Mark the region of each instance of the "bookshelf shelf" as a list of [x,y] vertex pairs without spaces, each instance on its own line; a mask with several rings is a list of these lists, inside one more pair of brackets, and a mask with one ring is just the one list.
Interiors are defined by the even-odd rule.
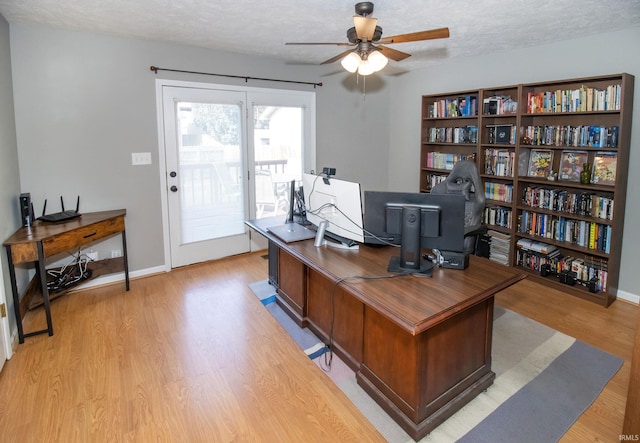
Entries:
[[[422,127],[420,192],[428,192],[435,181],[444,179],[455,162],[465,158],[475,160],[485,186],[486,196],[485,216],[489,229],[500,235],[501,244],[508,238],[509,246],[507,265],[524,269],[530,276],[547,285],[608,307],[615,299],[618,286],[629,156],[634,77],[625,73],[609,75],[514,85],[422,96]],[[597,213],[567,211],[561,206],[538,207],[523,200],[525,193],[535,188],[548,198],[577,199],[584,205],[597,206]],[[578,237],[572,237],[564,231],[567,241],[532,234],[522,226],[523,220],[530,222],[530,216],[550,224],[545,229],[567,223],[563,229],[578,229]],[[472,143],[447,143],[431,141],[428,135],[463,127],[475,127]],[[559,251],[544,257],[517,245],[526,241],[543,242]],[[427,159],[439,154],[448,156],[447,168],[427,167]],[[592,174],[588,183],[580,183],[579,176],[585,162],[598,171]],[[542,277],[540,267],[548,263],[553,270]],[[505,191],[511,194],[511,201],[502,201]],[[593,292],[593,280],[597,276],[599,289]],[[566,283],[572,281],[573,272],[576,276],[575,284]],[[531,164],[532,150],[537,161]]]

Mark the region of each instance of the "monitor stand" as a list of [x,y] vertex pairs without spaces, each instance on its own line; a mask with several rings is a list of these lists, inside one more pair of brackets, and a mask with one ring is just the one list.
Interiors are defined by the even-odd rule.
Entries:
[[329,222],[324,220],[319,223],[315,238],[314,246],[318,247],[323,246],[328,246],[340,249],[357,250],[359,249],[359,245],[355,242],[351,240],[347,239],[343,239],[336,235],[326,232]]
[[426,276],[432,276],[435,265],[433,262],[425,260],[419,260],[419,266],[414,268],[415,267],[408,267],[400,265],[402,260],[400,256],[393,256],[390,260],[387,270],[389,272],[401,274],[418,274]]
[[421,260],[421,209],[416,206],[403,206],[402,211],[401,241],[400,256],[395,256],[391,258],[388,266],[388,272],[399,273],[407,273],[431,276],[433,271],[434,265],[431,261],[425,260]]

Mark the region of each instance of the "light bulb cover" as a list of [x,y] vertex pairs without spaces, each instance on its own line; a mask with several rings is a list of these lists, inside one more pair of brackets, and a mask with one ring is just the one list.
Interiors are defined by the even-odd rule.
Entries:
[[341,63],[345,70],[352,73],[356,72],[362,60],[358,54],[354,52],[352,52],[346,56],[342,59]]
[[371,64],[368,60],[363,60],[360,64],[358,68],[358,72],[359,74],[364,76],[369,75],[375,72]]
[[374,72],[380,71],[382,69],[387,65],[388,61],[387,57],[379,51],[376,50],[369,54],[367,59]]

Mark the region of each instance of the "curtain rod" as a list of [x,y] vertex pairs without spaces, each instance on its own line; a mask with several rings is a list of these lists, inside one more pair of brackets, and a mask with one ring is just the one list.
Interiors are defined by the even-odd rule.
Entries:
[[276,79],[254,77],[248,76],[242,76],[222,74],[211,73],[192,71],[164,68],[153,66],[150,66],[150,70],[155,72],[156,74],[160,71],[165,71],[182,73],[195,74],[217,76],[231,78],[237,78],[244,79],[246,83],[249,80],[256,80],[289,83],[311,85],[315,88],[319,86],[323,86],[323,83],[318,83],[297,81]]

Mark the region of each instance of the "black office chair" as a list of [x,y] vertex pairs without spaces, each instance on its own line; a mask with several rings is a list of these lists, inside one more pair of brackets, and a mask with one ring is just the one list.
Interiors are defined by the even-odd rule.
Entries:
[[432,188],[431,193],[438,194],[462,194],[465,198],[465,239],[464,252],[468,254],[475,254],[480,237],[486,232],[486,227],[483,223],[483,216],[485,204],[485,198],[484,189],[476,164],[471,161],[466,160],[457,162],[446,179]]

